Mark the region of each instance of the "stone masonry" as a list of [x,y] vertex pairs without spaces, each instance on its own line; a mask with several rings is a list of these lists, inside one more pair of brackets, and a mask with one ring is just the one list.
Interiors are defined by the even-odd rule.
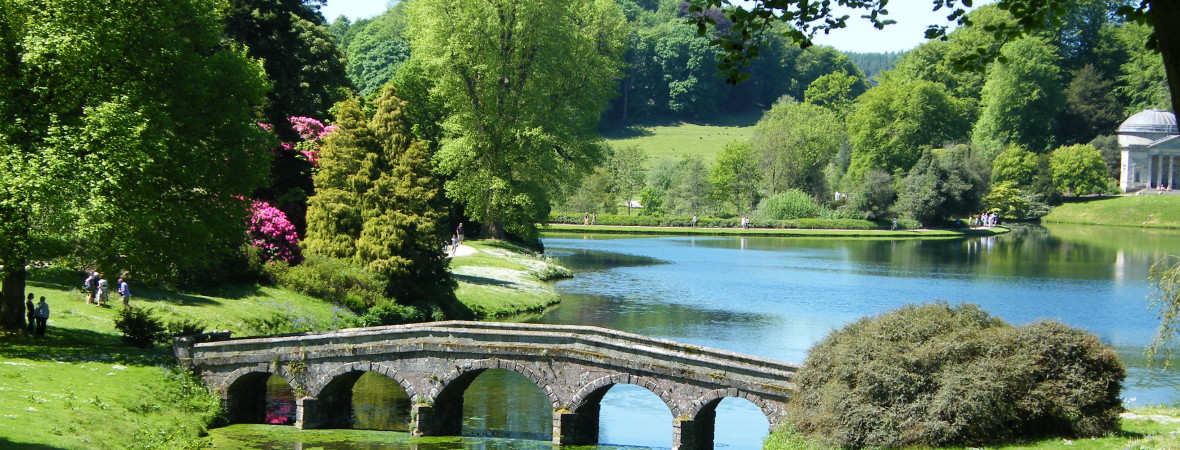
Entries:
[[716,407],[723,398],[744,398],[764,411],[772,429],[784,421],[785,405],[795,388],[792,381],[797,365],[595,327],[451,321],[239,339],[205,335],[177,339],[173,349],[180,363],[196,370],[209,390],[220,396],[232,422],[261,422],[265,409],[265,380],[275,374],[290,382],[297,396],[296,426],[302,428],[348,428],[352,386],[362,373],[377,372],[397,382],[412,400],[411,429],[415,435],[456,435],[461,432],[463,393],[479,373],[492,368],[517,372],[535,383],[552,404],[554,444],[589,445],[598,442],[599,403],[609,388],[617,384],[632,384],[648,389],[663,401],[673,414],[673,447],[679,449],[712,449]]

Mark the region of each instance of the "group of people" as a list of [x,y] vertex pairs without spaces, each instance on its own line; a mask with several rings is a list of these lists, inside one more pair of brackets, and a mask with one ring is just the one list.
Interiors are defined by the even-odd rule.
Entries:
[[973,227],[980,226],[985,226],[989,227],[998,225],[998,218],[997,214],[993,212],[989,213],[984,212],[977,216],[974,215],[969,218],[969,226]]
[[34,304],[34,293],[28,293],[25,306],[26,307],[27,327],[28,332],[37,336],[44,336],[46,329],[46,324],[49,317],[50,311],[49,307],[44,296],[40,297],[39,303]]
[[[97,271],[93,271],[89,275],[83,282],[83,287],[86,294],[86,303],[95,305],[101,307],[105,304],[109,303],[109,285],[107,280]],[[123,307],[129,307],[130,293],[129,287],[123,276],[118,278],[117,293],[121,296]]]
[[747,216],[742,216],[740,220],[741,220],[741,227],[744,229],[749,229],[750,225],[750,218]]
[[459,247],[462,243],[464,239],[464,233],[463,224],[460,222],[455,232],[449,242],[444,242],[443,247],[443,254],[451,257],[455,256]]

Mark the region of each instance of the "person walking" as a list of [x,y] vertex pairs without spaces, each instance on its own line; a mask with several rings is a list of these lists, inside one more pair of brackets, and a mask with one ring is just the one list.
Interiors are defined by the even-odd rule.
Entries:
[[27,296],[25,307],[26,306],[27,329],[30,334],[35,334],[35,329],[36,307],[33,301],[34,297],[34,293],[29,293]]
[[457,229],[456,228],[457,245],[461,245],[464,239],[464,234],[463,223],[459,223]]
[[95,290],[95,286],[99,277],[98,271],[91,271],[88,275],[83,284],[86,295],[86,303],[90,304],[93,302]]
[[104,303],[109,300],[109,291],[108,284],[107,280],[100,275],[97,285],[97,290],[95,296],[95,301],[97,306],[102,307]]
[[47,319],[49,318],[50,311],[45,296],[41,296],[36,311],[36,335],[41,336],[45,335]]
[[130,308],[129,304],[130,294],[129,287],[127,283],[123,277],[118,278],[118,286],[117,291],[120,295],[122,300],[123,306],[126,308]]

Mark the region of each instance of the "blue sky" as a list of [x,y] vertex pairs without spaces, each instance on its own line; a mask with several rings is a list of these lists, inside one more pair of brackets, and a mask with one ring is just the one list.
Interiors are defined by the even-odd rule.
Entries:
[[[889,26],[884,30],[876,30],[855,11],[847,13],[851,16],[848,28],[836,31],[828,35],[820,35],[815,40],[818,44],[829,45],[841,50],[857,52],[878,52],[910,50],[924,41],[923,34],[927,26],[933,24],[946,24],[947,11],[933,12],[931,0],[894,0],[887,8],[890,12],[889,17],[899,23]],[[326,5],[321,10],[330,23],[342,14],[352,20],[376,16],[387,9],[391,0],[328,0]],[[976,1],[976,5],[992,1]]]

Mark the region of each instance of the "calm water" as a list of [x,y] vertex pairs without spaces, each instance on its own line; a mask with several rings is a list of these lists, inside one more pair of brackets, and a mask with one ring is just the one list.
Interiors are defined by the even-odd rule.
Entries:
[[[885,312],[905,304],[942,299],[952,303],[973,302],[1015,325],[1049,318],[1091,331],[1117,349],[1129,371],[1123,394],[1127,406],[1180,402],[1180,373],[1146,369],[1141,353],[1154,335],[1158,321],[1145,300],[1150,288],[1146,278],[1153,259],[1164,254],[1180,252],[1180,233],[1116,228],[1056,226],[1020,228],[1000,237],[929,241],[851,240],[766,238],[638,237],[556,234],[545,236],[546,251],[577,272],[577,277],[557,283],[563,303],[545,313],[518,319],[531,322],[594,325],[793,362],[803,363],[808,348],[834,329],[863,317]],[[550,412],[544,396],[523,377],[504,371],[490,371],[478,378],[466,395],[464,434],[481,437],[463,444],[421,448],[515,448],[549,440]],[[614,387],[603,400],[600,440],[605,444],[660,448],[671,447],[671,414],[655,395],[634,385]],[[718,409],[717,446],[734,449],[758,448],[768,429],[765,417],[749,401],[726,399]],[[361,410],[390,400],[365,401],[369,394],[353,394]],[[371,421],[364,428],[387,429]],[[389,389],[369,387],[377,396]],[[410,448],[398,443],[384,448]]]

